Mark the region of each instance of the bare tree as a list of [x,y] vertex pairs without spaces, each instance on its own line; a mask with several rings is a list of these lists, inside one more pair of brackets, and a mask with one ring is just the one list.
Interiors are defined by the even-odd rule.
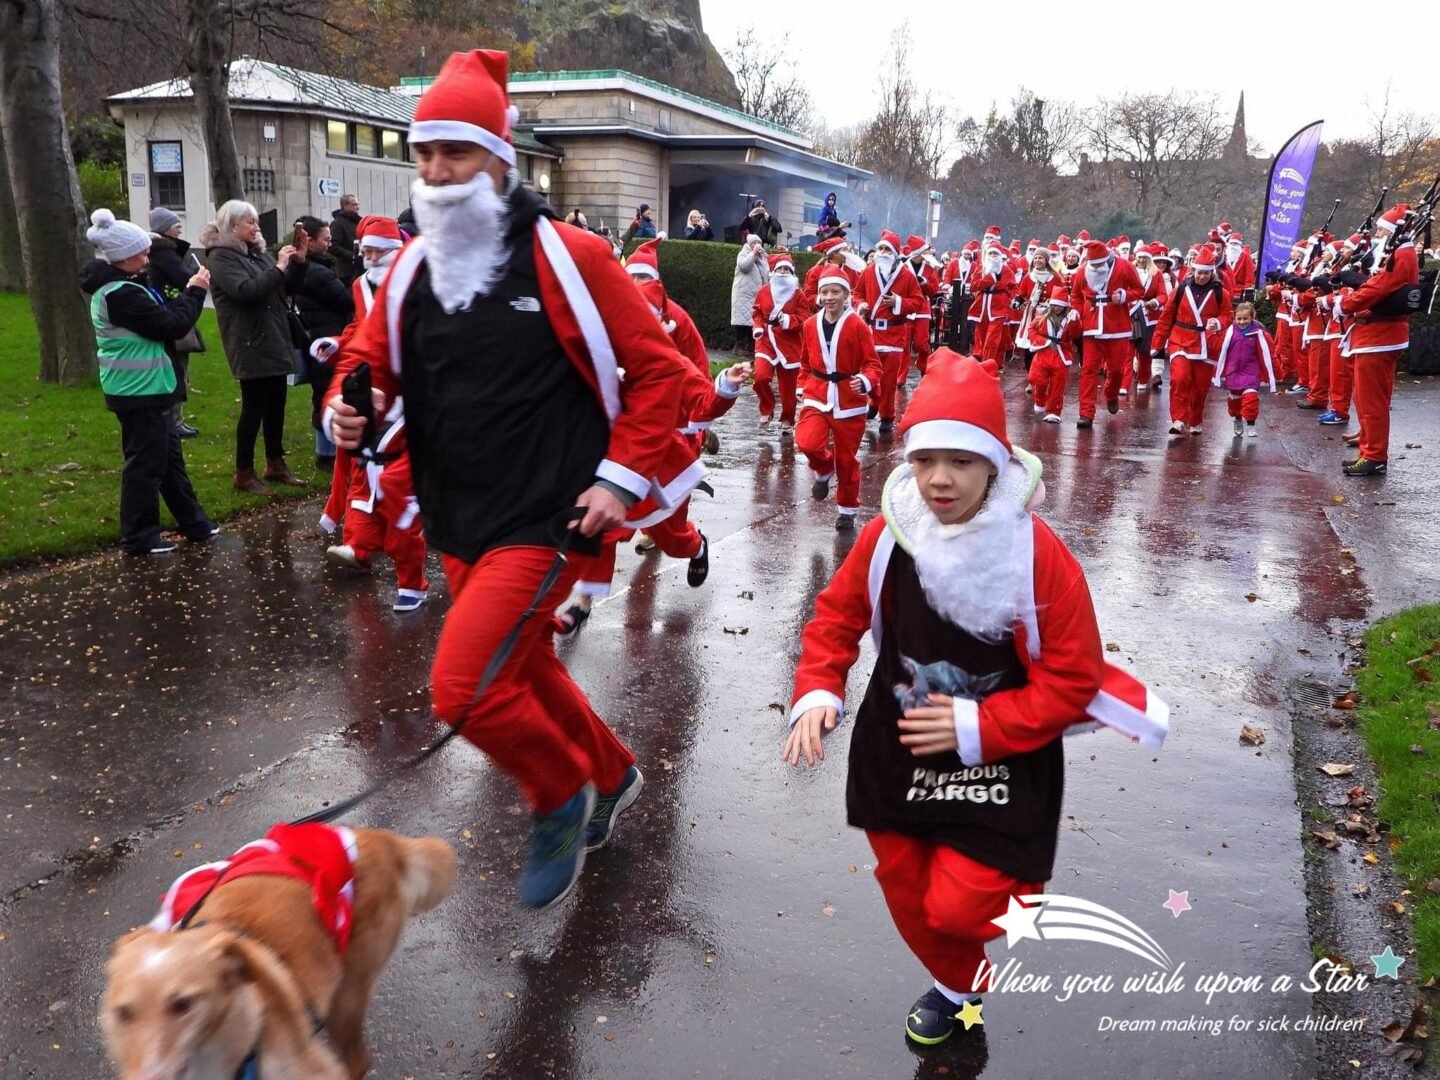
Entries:
[[783,126],[799,129],[809,120],[813,111],[813,103],[808,90],[791,65],[787,63],[777,43],[763,41],[753,25],[739,32],[734,49],[724,51],[723,55],[734,76],[740,94],[742,111]]
[[65,128],[59,73],[60,10],[58,0],[0,0],[0,121],[19,228],[26,286],[40,341],[40,381],[78,383],[90,380],[96,369],[96,346],[86,303],[78,286],[78,266],[87,249],[84,242],[85,219]]
[[0,291],[21,292],[25,286],[24,267],[18,221],[10,179],[3,134],[3,125],[0,125]]

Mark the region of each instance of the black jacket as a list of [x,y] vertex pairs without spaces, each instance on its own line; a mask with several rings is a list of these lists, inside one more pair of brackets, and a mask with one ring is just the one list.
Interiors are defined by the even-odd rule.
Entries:
[[291,337],[285,290],[296,286],[304,275],[304,263],[294,259],[283,273],[269,255],[257,246],[248,246],[232,234],[222,237],[212,222],[202,229],[200,240],[205,249],[207,264],[212,276],[212,291],[223,345],[231,372],[237,380],[290,375],[296,373],[295,348]]
[[291,292],[298,313],[313,338],[325,336],[338,337],[355,315],[352,290],[335,274],[334,264],[330,257],[311,253],[305,261],[303,275]]
[[194,274],[196,267],[191,265],[194,259],[187,259],[191,245],[185,240],[152,234],[148,275],[150,285],[162,293],[168,300],[179,296],[185,291],[189,278]]
[[330,223],[331,235],[331,256],[334,260],[337,275],[348,285],[359,272],[360,264],[356,243],[356,235],[360,217],[359,213],[335,210]]
[[[108,296],[107,304],[110,320],[116,325],[148,339],[169,345],[193,328],[204,307],[206,290],[198,287],[186,288],[176,299],[165,301],[150,285],[144,291],[137,289],[116,289]],[[93,259],[81,271],[81,284],[86,293],[93,294],[108,283],[129,279],[145,286],[144,275],[130,275],[103,260]],[[175,400],[175,394],[121,397],[106,395],[106,404],[112,411],[167,406]]]
[[781,224],[774,215],[767,216],[753,211],[741,223],[742,233],[754,233],[760,235],[762,244],[768,247],[775,245],[783,231]]
[[686,227],[683,239],[690,240],[709,241],[713,240],[713,230],[709,225],[704,226]]

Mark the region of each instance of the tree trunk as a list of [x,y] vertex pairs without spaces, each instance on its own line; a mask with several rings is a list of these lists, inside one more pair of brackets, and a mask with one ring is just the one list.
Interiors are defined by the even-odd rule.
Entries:
[[205,142],[209,164],[212,199],[216,207],[231,199],[243,198],[244,190],[228,96],[229,43],[228,6],[223,0],[186,0],[186,68]]
[[85,298],[79,287],[78,268],[90,249],[84,240],[85,218],[63,116],[59,71],[60,14],[58,0],[0,0],[0,126],[3,130],[23,260],[25,283],[38,332],[40,358],[39,377],[42,382],[81,383],[93,378],[96,368],[96,343]]
[[24,268],[18,222],[6,158],[3,126],[0,126],[0,291],[17,292],[25,291]]

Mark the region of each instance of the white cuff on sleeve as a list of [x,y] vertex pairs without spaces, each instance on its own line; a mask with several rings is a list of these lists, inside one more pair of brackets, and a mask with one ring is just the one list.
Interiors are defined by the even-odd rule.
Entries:
[[333,406],[327,403],[322,413],[320,424],[321,430],[333,441],[334,435],[332,424],[336,414]]
[[897,295],[892,297],[891,305],[894,314],[898,316],[901,312],[902,304],[903,301],[901,296]]
[[780,317],[780,325],[782,329],[788,331],[791,327],[791,320],[789,315],[783,312]]
[[870,380],[862,374],[856,376],[865,384],[864,393],[868,394],[872,392],[873,388]]
[[844,715],[844,700],[828,691],[822,690],[812,690],[802,695],[793,705],[789,717],[789,726],[793,727],[795,723],[804,713],[813,708],[822,707],[830,707],[837,710],[837,725]]
[[715,388],[718,395],[722,397],[732,399],[738,397],[743,385],[732,384],[725,376],[724,370],[715,377]]
[[650,482],[632,470],[608,458],[603,460],[596,469],[595,475],[599,479],[607,481],[629,492],[639,500],[643,500],[652,488]]
[[978,703],[969,699],[953,698],[954,722],[957,741],[957,751],[963,763],[968,766],[976,766],[983,763],[978,721]]

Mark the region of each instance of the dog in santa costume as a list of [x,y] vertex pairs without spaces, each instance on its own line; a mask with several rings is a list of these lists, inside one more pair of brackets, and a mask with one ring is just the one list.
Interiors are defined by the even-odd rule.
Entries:
[[919,282],[907,261],[901,257],[901,245],[897,234],[885,230],[876,245],[873,263],[866,267],[855,290],[854,300],[858,314],[869,323],[876,352],[882,362],[882,377],[872,391],[872,412],[880,418],[879,433],[882,438],[892,435],[896,411],[896,391],[907,367],[911,335],[911,318],[923,310],[928,314],[928,305]]
[[769,257],[770,279],[758,292],[752,311],[753,335],[755,339],[755,364],[754,387],[759,403],[762,429],[773,422],[777,398],[771,381],[778,378],[779,388],[780,422],[783,429],[793,430],[796,412],[798,379],[801,368],[802,330],[813,309],[801,289],[792,256],[782,251]]
[[[899,933],[935,981],[906,1014],[907,1036],[919,1044],[934,1045],[977,1020],[986,942],[1002,932],[994,923],[1016,895],[1040,892],[1053,871],[1064,777],[1063,735],[1105,724],[1148,746],[1159,746],[1168,730],[1168,710],[1127,673],[1106,664],[1095,614],[1080,564],[1032,508],[1044,498],[1038,460],[1008,443],[1000,384],[979,362],[941,350],[915,392],[902,425],[906,460],[887,481],[880,516],[866,526],[828,587],[817,597],[815,615],[804,631],[783,758],[792,766],[824,759],[823,735],[852,714],[846,811],[850,825],[864,829],[878,859],[875,872]],[[867,631],[875,642],[877,662],[858,708],[845,702],[846,679]]]
[[1231,296],[1217,275],[1218,262],[1213,247],[1207,244],[1197,248],[1190,274],[1177,287],[1164,307],[1153,336],[1152,358],[1170,360],[1170,435],[1201,434],[1205,409],[1221,338],[1232,320],[1233,305]]
[[1132,263],[1119,259],[1103,242],[1091,241],[1084,246],[1084,267],[1072,277],[1070,302],[1082,320],[1082,360],[1077,428],[1093,427],[1102,368],[1105,373],[1103,392],[1107,411],[1113,415],[1119,409],[1119,392],[1127,368],[1132,364],[1130,305],[1145,292]]
[[[441,551],[452,600],[436,650],[430,690],[435,711],[517,780],[533,815],[529,851],[518,894],[523,905],[540,908],[560,900],[579,878],[586,853],[608,843],[619,814],[637,798],[643,781],[631,752],[597,714],[556,654],[548,621],[522,617],[553,570],[564,532],[573,529],[572,552],[595,555],[605,531],[675,509],[703,477],[676,425],[688,364],[602,238],[556,221],[549,204],[520,182],[511,132],[518,115],[507,94],[508,62],[503,51],[453,53],[418,102],[408,136],[418,175],[410,193],[420,234],[403,247],[374,297],[374,308],[342,351],[325,419],[337,444],[353,451],[361,445],[366,420],[334,392],[349,369],[369,364],[380,417],[402,393],[413,478],[429,544]],[[558,576],[536,605],[551,610],[567,596],[577,573],[561,560]],[[516,626],[514,650],[483,693],[475,691],[488,662]]]

